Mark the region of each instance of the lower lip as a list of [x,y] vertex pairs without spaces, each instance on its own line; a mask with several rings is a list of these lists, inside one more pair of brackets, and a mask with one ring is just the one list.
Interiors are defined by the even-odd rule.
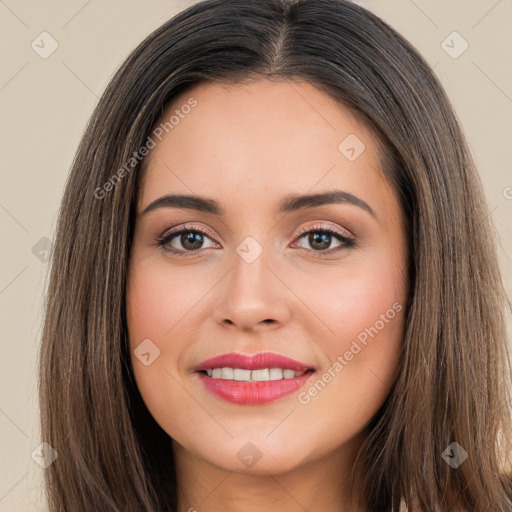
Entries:
[[296,391],[304,385],[307,380],[313,375],[314,371],[308,371],[302,375],[291,379],[283,379],[271,381],[250,382],[219,379],[212,378],[202,373],[198,373],[203,384],[208,391],[217,396],[230,402],[240,404],[260,404],[273,401],[288,395]]

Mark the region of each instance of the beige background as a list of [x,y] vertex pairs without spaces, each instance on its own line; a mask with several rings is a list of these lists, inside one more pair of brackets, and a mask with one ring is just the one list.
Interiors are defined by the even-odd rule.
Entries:
[[[45,510],[41,481],[43,471],[30,456],[40,442],[37,403],[37,355],[40,331],[42,301],[48,264],[45,260],[45,238],[53,240],[57,212],[66,177],[79,139],[93,108],[113,73],[128,54],[147,34],[177,12],[194,3],[168,0],[130,1],[100,0],[46,1],[0,0],[0,229],[1,247],[0,284],[0,347],[0,511],[21,512]],[[489,205],[489,210],[500,235],[500,255],[504,278],[510,297],[512,288],[512,69],[510,57],[512,50],[512,0],[364,0],[358,2],[382,17],[413,43],[433,66],[454,104],[478,163]],[[456,30],[470,45],[456,60],[445,52],[441,43]],[[45,30],[58,42],[58,49],[45,60],[30,47],[33,40],[43,52],[41,37],[45,37],[45,49],[51,48],[48,36],[38,37]],[[462,48],[463,40],[451,37],[447,40],[452,52]]]

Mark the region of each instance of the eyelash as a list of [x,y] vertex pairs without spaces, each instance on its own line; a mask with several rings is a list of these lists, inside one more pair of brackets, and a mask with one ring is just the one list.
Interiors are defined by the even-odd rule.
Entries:
[[[336,248],[320,251],[312,249],[303,249],[318,256],[331,255],[345,249],[350,249],[356,245],[355,240],[342,232],[328,225],[315,225],[315,226],[307,228],[302,231],[297,235],[297,239],[301,239],[305,235],[313,233],[328,233],[334,236],[343,244]],[[206,236],[211,239],[212,237],[206,230],[193,226],[185,226],[181,229],[167,234],[161,237],[156,238],[154,245],[162,248],[166,251],[180,257],[190,257],[205,249],[199,249],[192,251],[188,251],[178,250],[171,247],[164,247],[168,244],[176,237],[185,233],[199,233]]]

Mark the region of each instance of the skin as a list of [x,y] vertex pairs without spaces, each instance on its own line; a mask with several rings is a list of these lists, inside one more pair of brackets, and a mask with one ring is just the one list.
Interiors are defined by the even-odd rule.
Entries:
[[[138,198],[137,217],[129,265],[127,313],[133,371],[146,406],[160,426],[173,438],[179,490],[179,510],[229,511],[366,511],[363,495],[357,505],[348,495],[348,476],[365,435],[365,427],[387,398],[397,373],[404,326],[408,285],[406,277],[405,228],[397,195],[381,172],[378,140],[342,106],[307,82],[275,82],[261,80],[243,84],[200,84],[178,96],[165,112],[165,120],[192,96],[198,103],[151,151]],[[316,373],[300,391],[266,404],[242,405],[225,401],[207,392],[193,368],[204,360],[229,351],[250,354],[268,350],[315,366]],[[376,215],[348,202],[319,206],[277,215],[277,205],[287,195],[317,193],[335,189],[346,191],[367,203]],[[150,203],[168,193],[192,194],[215,199],[225,210],[223,217],[189,209],[165,207],[142,213]],[[208,232],[195,246],[178,235],[166,246],[190,252],[199,247],[196,255],[179,257],[154,244],[157,238],[190,223]],[[394,305],[401,310],[378,331],[338,373],[332,368],[360,336]],[[348,248],[334,236],[322,245],[298,230],[317,227],[319,223],[352,235],[357,245]],[[367,148],[352,162],[337,147],[350,134],[355,134]],[[264,252],[250,264],[235,251],[248,235],[255,239]],[[133,353],[145,338],[150,340],[161,352],[147,367]],[[306,404],[298,395],[330,370],[332,379]],[[243,464],[236,454],[250,441],[262,456],[251,468]],[[321,257],[322,247],[327,251],[340,250]]]

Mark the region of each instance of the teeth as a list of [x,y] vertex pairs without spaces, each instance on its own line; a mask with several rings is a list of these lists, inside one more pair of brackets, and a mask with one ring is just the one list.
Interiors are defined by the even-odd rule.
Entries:
[[251,380],[256,381],[268,381],[269,379],[269,375],[270,371],[267,367],[266,369],[262,369],[254,370],[252,371],[250,376]]
[[234,376],[234,370],[231,368],[222,368],[222,374],[221,378],[227,380],[233,380]]
[[217,379],[254,382],[261,381],[270,381],[295,378],[304,374],[306,372],[296,372],[290,369],[272,368],[258,369],[254,370],[224,367],[205,370],[208,376]]
[[269,372],[269,380],[279,380],[283,378],[283,370],[279,368],[271,368]]
[[245,369],[235,368],[234,371],[233,380],[240,381],[250,381],[251,379],[251,370]]

